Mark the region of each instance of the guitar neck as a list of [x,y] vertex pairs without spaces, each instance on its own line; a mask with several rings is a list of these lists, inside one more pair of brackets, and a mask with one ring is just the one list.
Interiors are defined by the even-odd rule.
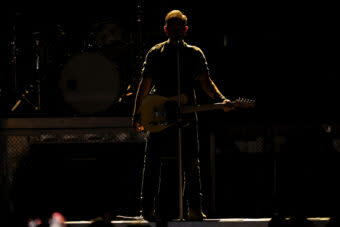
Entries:
[[197,112],[213,110],[223,109],[224,108],[226,104],[222,103],[215,103],[213,104],[208,104],[192,106],[183,106],[181,112],[184,114],[195,112]]

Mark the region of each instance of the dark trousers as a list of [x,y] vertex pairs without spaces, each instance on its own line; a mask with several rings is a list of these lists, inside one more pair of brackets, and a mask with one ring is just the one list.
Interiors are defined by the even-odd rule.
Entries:
[[[162,190],[160,186],[165,179],[161,180],[162,164],[162,158],[171,156],[177,159],[178,155],[178,127],[170,127],[158,133],[151,133],[147,141],[145,150],[143,176],[141,195],[142,214],[144,215],[149,213],[154,210],[158,211],[159,205],[157,201],[158,199],[159,191]],[[201,209],[202,198],[201,187],[200,172],[199,149],[198,131],[196,123],[195,123],[187,127],[182,127],[182,162],[184,177],[184,201],[186,201],[189,208],[197,209]],[[171,174],[176,175],[176,179],[178,179],[177,162],[176,160],[176,170]],[[177,193],[175,198],[178,198],[178,189],[172,192]]]

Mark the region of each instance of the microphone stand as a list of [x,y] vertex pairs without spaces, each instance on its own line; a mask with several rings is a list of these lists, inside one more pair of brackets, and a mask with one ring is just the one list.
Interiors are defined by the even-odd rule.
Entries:
[[177,76],[178,106],[177,118],[178,128],[178,165],[179,195],[179,221],[183,220],[183,177],[182,156],[182,131],[181,122],[182,118],[180,108],[181,110],[181,72],[180,67],[181,69],[180,62],[180,53],[179,49],[180,41],[177,41]]

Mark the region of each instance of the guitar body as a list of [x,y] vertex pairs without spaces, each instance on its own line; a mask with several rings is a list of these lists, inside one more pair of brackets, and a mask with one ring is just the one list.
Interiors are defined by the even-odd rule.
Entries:
[[[176,109],[178,98],[178,96],[176,96],[169,98],[163,96],[155,95],[149,95],[144,98],[140,108],[141,108],[141,123],[146,130],[153,133],[161,131],[175,124],[174,121],[176,121],[173,115],[175,115],[177,110]],[[189,101],[186,95],[181,95],[181,103],[185,104]],[[171,120],[168,119],[171,118]]]
[[[169,126],[161,123],[166,121],[166,116],[159,114],[160,115],[155,114],[155,111],[160,110],[164,108],[164,103],[168,101],[169,100],[168,98],[156,95],[150,95],[145,97],[142,103],[141,108],[141,123],[145,129],[146,130],[152,132],[159,132],[163,130]],[[155,123],[158,122],[158,124]]]

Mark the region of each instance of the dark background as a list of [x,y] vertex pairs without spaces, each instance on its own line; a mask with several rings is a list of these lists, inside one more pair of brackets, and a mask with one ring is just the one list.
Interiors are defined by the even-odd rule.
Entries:
[[[56,116],[83,115],[77,111],[73,112],[61,101],[62,95],[57,86],[60,76],[60,70],[67,59],[65,53],[75,54],[81,52],[82,44],[87,39],[93,24],[104,20],[109,19],[123,28],[127,35],[126,39],[128,56],[127,82],[132,84],[132,92],[135,92],[143,57],[151,46],[166,39],[163,30],[165,13],[173,9],[181,9],[188,17],[189,32],[187,38],[187,43],[199,46],[205,54],[211,71],[211,76],[225,96],[233,99],[240,96],[256,100],[257,105],[254,110],[227,114],[219,112],[212,112],[201,114],[202,140],[202,169],[205,194],[207,198],[204,204],[210,216],[228,217],[251,216],[261,217],[271,215],[273,208],[278,206],[273,190],[273,156],[266,147],[258,154],[243,154],[235,147],[233,135],[225,136],[229,125],[243,123],[239,128],[254,124],[262,125],[265,129],[260,134],[267,141],[271,139],[265,128],[277,123],[293,125],[294,133],[285,135],[289,138],[282,151],[286,151],[280,157],[282,179],[280,189],[283,196],[279,198],[285,213],[291,215],[296,207],[303,207],[304,213],[317,216],[330,215],[334,213],[330,208],[333,194],[327,189],[332,188],[332,184],[311,183],[318,176],[328,182],[334,176],[337,156],[330,152],[328,137],[322,129],[321,124],[334,124],[338,123],[339,39],[338,26],[339,17],[333,5],[306,3],[242,3],[219,1],[198,2],[194,1],[138,1],[84,3],[76,5],[59,2],[34,3],[1,9],[1,86],[2,116]],[[28,106],[24,106],[15,113],[8,111],[19,96],[12,91],[9,43],[12,37],[11,29],[14,22],[16,24],[18,52],[18,72],[19,93],[36,78],[32,67],[32,49],[33,33],[39,31],[41,40],[47,45],[52,45],[49,64],[44,65],[45,78],[43,84],[43,112],[36,113]],[[223,151],[217,155],[217,211],[210,210],[209,145],[209,132],[214,132],[217,137],[216,144]],[[94,115],[131,116],[133,95],[104,113]],[[87,218],[91,209],[85,211],[76,206],[77,212],[68,211],[71,217]],[[130,206],[119,201],[115,211],[135,215],[136,207],[124,210],[123,206]],[[66,46],[60,44],[58,25],[66,32]],[[95,172],[102,171],[108,174],[113,169],[99,170],[92,165]],[[304,129],[305,124],[312,125],[312,131]],[[86,168],[87,163],[79,164],[79,169]],[[134,173],[127,171],[125,175],[135,177]],[[39,154],[40,149],[45,147],[37,147],[34,154]],[[115,184],[103,185],[112,189]],[[255,139],[250,134],[246,140]],[[139,194],[135,191],[128,192],[132,195]],[[316,196],[318,200],[307,200]],[[141,17],[141,22],[137,22],[137,17]],[[92,197],[93,205],[98,205]],[[104,208],[108,203],[100,203]],[[120,146],[121,150],[130,149]],[[112,158],[112,154],[103,153]],[[127,159],[124,155],[118,158]],[[132,205],[137,201],[129,201]],[[202,102],[208,101],[202,97]],[[90,156],[95,155],[84,152]]]

